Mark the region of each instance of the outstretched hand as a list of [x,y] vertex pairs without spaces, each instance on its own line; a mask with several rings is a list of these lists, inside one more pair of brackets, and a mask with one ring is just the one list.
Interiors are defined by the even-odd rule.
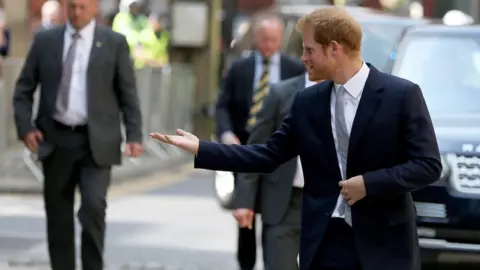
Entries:
[[161,141],[178,147],[194,154],[198,154],[199,142],[199,138],[194,135],[181,129],[177,129],[176,132],[177,135],[168,135],[160,133],[152,133],[149,135],[153,138]]

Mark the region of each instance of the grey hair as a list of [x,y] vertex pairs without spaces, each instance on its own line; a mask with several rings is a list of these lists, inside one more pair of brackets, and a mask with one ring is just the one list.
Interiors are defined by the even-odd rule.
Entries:
[[60,3],[56,0],[49,0],[45,2],[44,3],[41,8],[41,11],[42,17],[50,16],[52,13],[57,12],[59,11],[61,7]]
[[266,14],[261,14],[255,18],[254,18],[252,26],[252,30],[254,34],[255,33],[257,32],[262,28],[264,23],[268,22],[269,23],[276,23],[283,28],[285,26],[283,21],[280,16],[274,13],[264,13]]

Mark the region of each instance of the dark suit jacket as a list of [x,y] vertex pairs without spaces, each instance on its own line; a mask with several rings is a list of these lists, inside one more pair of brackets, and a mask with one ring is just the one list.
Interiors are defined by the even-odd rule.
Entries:
[[[294,158],[282,165],[271,174],[254,174],[242,173],[237,175],[237,186],[235,191],[234,204],[235,208],[241,208],[254,209],[257,204],[256,200],[260,197],[259,211],[262,215],[262,222],[271,225],[276,225],[281,221],[287,211],[291,196],[293,181],[297,168],[297,158]],[[258,121],[250,134],[247,144],[259,144],[266,143],[270,137],[281,125],[283,121],[290,111],[294,95],[300,90],[305,89],[306,76],[303,74],[286,80],[274,85],[270,89],[269,94],[265,101],[265,105],[257,117]],[[262,194],[257,197],[257,191]]]
[[[125,125],[127,142],[142,142],[141,115],[136,89],[136,82],[128,45],[124,36],[104,27],[96,26],[87,74],[88,96],[88,129],[90,146],[94,160],[100,165],[106,165],[121,164],[121,151],[120,146],[123,139],[121,131],[121,120]],[[47,143],[55,145],[55,132],[53,116],[59,83],[62,75],[62,62],[65,25],[39,32],[35,36],[15,88],[13,103],[18,136],[21,140],[30,131],[38,129],[43,132]],[[41,88],[38,116],[32,124],[32,114],[33,96],[38,84]]]
[[[243,145],[247,142],[249,134],[245,128],[249,115],[250,108],[252,101],[253,88],[255,71],[255,53],[248,57],[239,59],[233,62],[224,80],[223,80],[221,89],[218,96],[216,107],[216,118],[217,138],[227,131],[231,131],[238,137]],[[305,68],[303,64],[297,60],[284,55],[282,55],[280,61],[280,74],[281,80],[287,79],[301,74],[305,72]]]
[[[364,270],[420,270],[420,256],[416,228],[415,209],[410,192],[439,180],[442,167],[436,138],[429,113],[419,86],[409,81],[383,73],[370,66],[370,71],[352,127],[347,164],[347,178],[363,174],[367,196],[352,206],[352,220],[356,246]],[[305,179],[303,194],[302,225],[300,260],[301,270],[308,270],[336,204],[340,189],[338,183],[341,179],[331,126],[330,99],[333,83],[327,80],[297,93],[288,116],[265,145],[225,145],[201,140],[195,162],[196,168],[242,172],[257,172],[269,173],[295,156],[300,155]]]

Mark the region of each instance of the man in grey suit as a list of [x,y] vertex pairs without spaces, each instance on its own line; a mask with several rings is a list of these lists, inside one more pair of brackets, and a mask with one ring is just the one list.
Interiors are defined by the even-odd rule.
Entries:
[[[301,200],[303,184],[303,174],[299,159],[295,158],[284,164],[271,174],[247,174],[243,173],[238,175],[238,185],[234,201],[236,217],[238,222],[241,227],[251,228],[254,215],[255,205],[259,204],[263,225],[263,235],[262,240],[265,270],[291,270],[298,269],[297,257],[300,246],[300,228]],[[305,73],[273,85],[270,90],[264,106],[257,117],[258,121],[252,130],[247,144],[262,144],[268,141],[272,133],[277,130],[289,112],[295,93],[313,84]],[[261,191],[261,195],[257,197],[257,191]],[[256,198],[260,198],[261,202],[256,202]]]
[[[53,270],[75,270],[74,221],[73,217],[74,205],[74,191],[77,185],[81,194],[81,206],[77,215],[82,227],[81,239],[82,243],[81,250],[82,266],[84,270],[99,270],[104,268],[103,258],[105,229],[106,196],[111,177],[111,167],[121,163],[121,145],[122,141],[121,124],[122,118],[126,129],[126,144],[125,153],[136,158],[142,154],[141,114],[136,89],[136,82],[127,44],[125,37],[106,28],[96,25],[94,18],[98,7],[97,0],[67,0],[68,23],[64,26],[49,29],[36,34],[16,85],[13,103],[18,136],[32,152],[36,152],[43,166],[44,180],[44,197],[47,221],[47,229],[50,261]],[[41,88],[38,116],[32,124],[32,114],[33,96],[38,84]]]

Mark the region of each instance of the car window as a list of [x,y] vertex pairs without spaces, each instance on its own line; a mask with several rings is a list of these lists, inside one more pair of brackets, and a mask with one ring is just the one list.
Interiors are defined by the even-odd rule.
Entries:
[[385,72],[388,66],[390,55],[396,43],[401,36],[406,26],[402,24],[385,24],[370,22],[366,23],[362,23],[363,36],[362,43],[362,58],[373,65],[379,70]]
[[480,113],[480,106],[477,104],[480,99],[480,39],[473,37],[437,37],[430,36],[426,37],[413,37],[406,39],[403,48],[399,53],[393,69],[394,74],[412,81],[418,84],[421,88],[429,109],[433,113],[439,113],[446,114],[453,113],[457,114],[474,113]]

